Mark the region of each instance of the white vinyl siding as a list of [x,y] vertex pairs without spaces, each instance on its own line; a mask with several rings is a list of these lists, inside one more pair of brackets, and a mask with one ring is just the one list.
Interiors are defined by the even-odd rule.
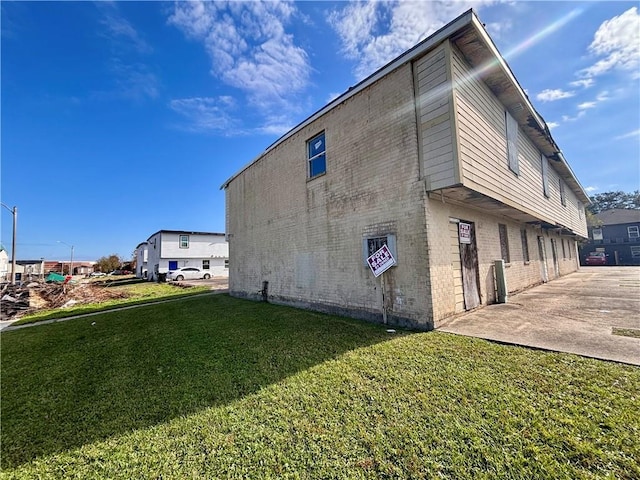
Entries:
[[522,129],[518,129],[517,149],[519,176],[514,176],[508,166],[505,107],[484,83],[480,80],[455,47],[452,51],[453,94],[456,111],[455,121],[458,128],[459,145],[457,149],[459,157],[461,183],[466,187],[521,210],[533,213],[539,218],[550,223],[558,223],[566,226],[586,237],[586,229],[577,207],[577,197],[571,189],[565,189],[567,203],[573,208],[562,208],[559,189],[559,175],[553,167],[554,160],[548,160],[525,134]]
[[418,122],[421,142],[422,170],[423,174],[426,179],[429,191],[446,187],[457,183],[455,171],[455,157],[453,149],[453,130],[452,125],[450,80],[447,73],[446,53],[444,47],[440,47],[414,63],[414,68],[416,79]]
[[517,175],[519,173],[518,148],[518,125],[516,121],[509,113],[505,111],[506,134],[507,142],[507,153],[509,169]]

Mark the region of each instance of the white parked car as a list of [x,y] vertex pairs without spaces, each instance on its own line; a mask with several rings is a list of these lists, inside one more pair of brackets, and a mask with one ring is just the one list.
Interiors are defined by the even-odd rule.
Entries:
[[167,280],[181,281],[187,279],[208,279],[212,277],[210,273],[195,267],[184,267],[176,270],[172,270],[167,273]]

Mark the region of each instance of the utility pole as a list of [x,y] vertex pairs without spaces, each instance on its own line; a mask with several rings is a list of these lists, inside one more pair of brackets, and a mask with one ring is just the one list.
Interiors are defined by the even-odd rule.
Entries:
[[3,203],[0,204],[1,205],[12,213],[13,217],[13,224],[12,247],[12,264],[11,283],[15,285],[16,269],[16,246],[17,224],[17,206],[14,206],[13,209],[9,208],[8,206]]

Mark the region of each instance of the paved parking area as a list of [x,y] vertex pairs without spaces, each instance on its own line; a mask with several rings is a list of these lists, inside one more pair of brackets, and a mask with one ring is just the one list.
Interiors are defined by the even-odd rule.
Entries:
[[207,280],[203,279],[189,280],[185,280],[178,282],[185,285],[196,286],[208,286],[212,290],[216,290],[216,291],[228,289],[228,277],[214,277]]
[[508,343],[576,354],[596,358],[640,365],[640,338],[612,334],[620,328],[640,334],[640,267],[583,267],[577,272],[509,297],[508,303],[491,305],[458,316],[450,320],[437,330]]

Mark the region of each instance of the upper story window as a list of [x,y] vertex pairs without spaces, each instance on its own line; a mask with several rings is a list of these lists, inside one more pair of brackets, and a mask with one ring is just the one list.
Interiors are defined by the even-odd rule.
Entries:
[[559,187],[561,203],[564,207],[565,206],[567,205],[566,198],[565,185],[561,178],[560,180],[559,178]]
[[519,174],[518,153],[518,125],[516,121],[509,113],[505,111],[506,134],[507,142],[507,152],[509,168],[517,175]]
[[628,228],[627,226],[628,234],[629,238],[639,238],[640,236],[640,227],[638,226],[629,226]]
[[189,248],[189,236],[187,235],[180,235],[179,238],[179,248]]
[[545,197],[549,198],[549,194],[548,169],[549,167],[548,160],[545,156],[541,154],[541,170],[543,189],[543,193]]
[[323,132],[307,142],[308,166],[308,177],[312,178],[325,173],[326,171],[326,156],[325,133]]

